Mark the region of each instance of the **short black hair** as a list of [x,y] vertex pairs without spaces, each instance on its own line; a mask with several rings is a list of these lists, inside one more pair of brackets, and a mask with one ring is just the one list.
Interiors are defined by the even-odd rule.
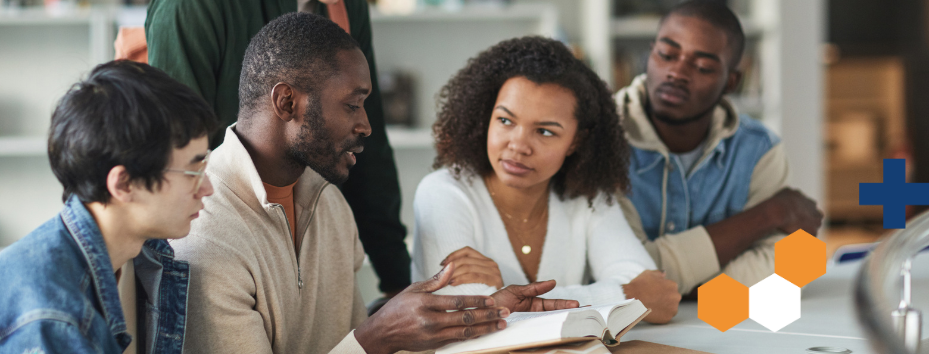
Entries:
[[281,16],[267,24],[251,39],[244,56],[239,83],[239,112],[252,112],[261,97],[268,95],[273,86],[279,82],[285,82],[304,92],[317,93],[316,86],[333,75],[336,70],[336,56],[339,51],[359,48],[358,43],[338,25],[326,18],[308,13],[289,13]]
[[563,43],[547,38],[530,36],[502,41],[472,58],[440,91],[438,117],[433,126],[437,156],[434,161],[433,168],[448,167],[455,178],[460,178],[463,171],[480,176],[493,173],[487,150],[488,130],[498,93],[506,81],[515,77],[524,77],[538,84],[552,83],[571,91],[576,100],[574,115],[578,122],[578,129],[574,139],[577,144],[575,152],[566,158],[560,169],[552,178],[552,188],[560,198],[586,197],[591,205],[594,199],[603,192],[607,203],[612,203],[614,194],[628,190],[629,185],[628,172],[630,149],[619,121],[616,104],[605,82],[581,61],[577,59]]
[[92,70],[88,78],[73,85],[59,102],[52,115],[48,145],[50,164],[53,172],[64,188],[63,201],[75,194],[84,203],[97,202],[108,203],[111,196],[106,185],[107,175],[112,168],[120,165],[125,166],[131,181],[142,181],[149,190],[160,185],[174,148],[182,148],[195,138],[206,136],[218,129],[218,121],[212,109],[199,94],[158,69],[145,64],[122,60],[100,64]]
[[737,16],[724,4],[717,1],[705,0],[691,0],[679,4],[671,8],[667,14],[663,16],[660,22],[662,24],[670,15],[675,15],[699,18],[709,23],[722,30],[727,34],[728,40],[728,44],[732,52],[732,58],[731,69],[737,68],[740,62],[744,51],[745,43],[745,37],[743,29]]

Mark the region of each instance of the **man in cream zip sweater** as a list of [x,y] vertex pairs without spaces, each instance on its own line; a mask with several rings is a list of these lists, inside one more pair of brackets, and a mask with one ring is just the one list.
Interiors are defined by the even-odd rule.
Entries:
[[449,283],[454,264],[429,280],[408,286],[368,320],[355,280],[355,273],[361,266],[364,255],[351,209],[336,186],[345,181],[371,130],[362,104],[373,89],[367,63],[357,43],[343,29],[325,18],[305,13],[291,13],[271,21],[251,41],[245,55],[239,89],[240,103],[238,121],[227,129],[224,142],[214,151],[208,171],[214,183],[214,196],[205,200],[205,209],[199,221],[193,224],[189,237],[174,244],[178,258],[189,261],[191,270],[185,351],[193,353],[388,353],[400,350],[425,350],[506,328],[505,318],[512,311],[536,311],[578,307],[577,301],[539,299],[534,297],[554,288],[554,281],[505,288],[490,296],[442,296],[430,294]]
[[724,5],[706,1],[690,1],[676,6],[661,20],[658,34],[648,59],[647,71],[615,95],[624,129],[633,149],[630,166],[631,191],[621,203],[631,226],[668,278],[678,283],[680,293],[696,295],[695,288],[722,272],[748,287],[774,273],[774,243],[785,235],[801,229],[815,235],[821,224],[822,215],[814,202],[797,191],[786,187],[788,174],[786,157],[780,138],[752,118],[740,117],[723,95],[735,89],[742,77],[737,68],[744,48],[744,34],[736,16]]

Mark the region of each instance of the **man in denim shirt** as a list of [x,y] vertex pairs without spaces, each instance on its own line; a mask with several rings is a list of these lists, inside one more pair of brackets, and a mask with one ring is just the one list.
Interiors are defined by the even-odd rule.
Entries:
[[666,276],[677,283],[681,294],[696,294],[696,287],[723,272],[748,287],[774,273],[774,243],[785,235],[801,229],[815,235],[823,218],[814,201],[787,187],[787,161],[780,138],[757,121],[739,115],[723,94],[736,90],[742,75],[738,68],[744,47],[744,34],[737,18],[725,5],[707,1],[691,1],[676,6],[661,21],[658,34],[648,59],[647,72],[615,95],[623,125],[633,150],[629,171],[631,191],[621,204],[631,225]]
[[184,237],[203,206],[201,198],[212,194],[212,186],[203,171],[209,154],[207,136],[217,128],[216,116],[199,95],[157,69],[144,64],[121,61],[98,65],[87,79],[70,88],[53,113],[48,147],[51,169],[63,185],[65,205],[61,213],[0,253],[0,353],[123,353],[132,342],[137,353],[180,353],[183,345],[187,310],[188,264],[173,260],[173,250],[165,240]]

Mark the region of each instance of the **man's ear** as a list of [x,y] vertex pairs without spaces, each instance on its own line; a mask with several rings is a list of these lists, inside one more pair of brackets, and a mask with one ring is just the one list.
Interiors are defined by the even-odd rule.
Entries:
[[112,168],[107,175],[106,182],[107,189],[110,195],[112,200],[127,203],[132,201],[133,197],[133,191],[135,187],[132,183],[128,172],[124,165],[119,165]]
[[727,94],[735,91],[742,79],[743,74],[740,70],[736,69],[732,69],[729,73],[727,80],[725,89],[723,94]]
[[291,121],[296,115],[297,109],[296,105],[297,101],[297,93],[295,89],[287,83],[279,82],[272,88],[271,95],[272,110],[277,118],[287,122]]

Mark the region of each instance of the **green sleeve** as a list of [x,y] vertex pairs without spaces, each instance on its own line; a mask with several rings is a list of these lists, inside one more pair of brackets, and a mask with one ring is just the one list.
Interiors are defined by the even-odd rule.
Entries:
[[[145,26],[150,64],[165,71],[171,76],[199,92],[215,111],[223,128],[235,122],[238,115],[238,88],[243,58],[250,40],[264,25],[280,15],[296,10],[296,0],[153,0],[149,6]],[[215,148],[222,142],[225,129],[220,129],[211,138],[211,147]]]
[[371,136],[365,140],[365,151],[358,155],[356,166],[351,170],[349,180],[343,185],[342,190],[354,213],[359,232],[359,237],[380,280],[379,289],[384,292],[391,292],[401,290],[410,284],[410,257],[404,241],[406,230],[400,219],[401,199],[397,171],[392,150],[386,135],[384,116],[372,43],[372,32],[367,1],[362,0],[347,0],[346,4],[352,37],[358,42],[368,62],[373,88],[364,105],[372,130]]
[[201,94],[210,105],[215,107],[217,87],[216,69],[220,64],[221,42],[213,24],[223,22],[219,11],[212,2],[203,1],[153,0],[149,6],[145,24],[145,30],[148,49],[149,64],[164,71],[177,80],[185,84]]

